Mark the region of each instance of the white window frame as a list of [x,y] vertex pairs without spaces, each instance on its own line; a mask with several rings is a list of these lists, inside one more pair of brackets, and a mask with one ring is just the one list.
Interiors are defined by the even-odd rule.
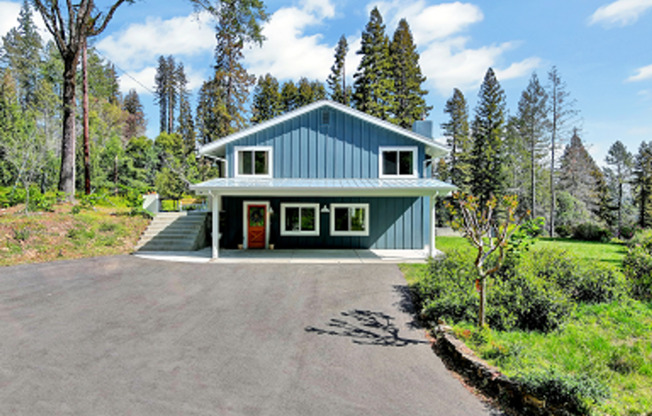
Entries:
[[[330,203],[330,236],[368,236],[370,227],[369,216],[369,203]],[[364,219],[366,227],[364,231],[335,231],[335,208],[365,208],[365,215]]]
[[[283,236],[320,236],[320,207],[318,203],[281,203],[281,230],[280,234]],[[285,229],[286,223],[286,208],[299,208],[300,210],[306,208],[310,208],[314,209],[315,215],[315,230],[309,231],[289,231]]]
[[[234,146],[234,177],[266,178],[273,178],[273,147],[269,146]],[[239,174],[239,153],[243,151],[266,151],[268,159],[268,174]]]
[[[379,171],[379,178],[383,179],[392,178],[418,178],[418,147],[414,146],[381,146],[378,153],[379,161],[378,167]],[[401,151],[411,151],[413,160],[412,165],[413,169],[411,174],[405,174],[401,175],[400,173],[394,174],[385,174],[383,171],[383,152],[399,152]],[[400,158],[397,157],[397,162],[399,166],[397,166],[397,172],[400,172]]]

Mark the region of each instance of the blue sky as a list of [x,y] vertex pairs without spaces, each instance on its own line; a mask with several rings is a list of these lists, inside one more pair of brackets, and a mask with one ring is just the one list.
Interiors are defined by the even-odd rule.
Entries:
[[[353,74],[357,65],[360,34],[368,20],[370,9],[377,5],[384,18],[390,37],[401,17],[408,19],[421,55],[421,67],[427,77],[428,101],[434,108],[429,117],[435,124],[435,136],[441,135],[438,126],[446,120],[442,108],[456,86],[463,91],[473,111],[479,86],[488,66],[494,67],[507,96],[508,108],[514,114],[521,93],[534,70],[545,83],[550,66],[556,65],[581,114],[574,124],[581,129],[581,136],[598,163],[603,164],[607,149],[616,140],[622,140],[632,152],[636,152],[641,142],[652,140],[652,55],[649,43],[652,38],[652,0],[490,0],[466,2],[442,2],[427,0],[394,0],[365,2],[358,0],[269,0],[265,2],[270,19],[263,29],[268,41],[261,47],[246,50],[245,63],[252,74],[261,75],[269,72],[280,80],[307,78],[325,80],[333,60],[334,47],[342,33],[348,38],[350,46],[347,74]],[[182,0],[161,1],[140,0],[119,10],[105,33],[94,41],[98,50],[119,67],[123,92],[136,88],[145,107],[149,124],[148,135],[155,136],[158,131],[158,110],[149,91],[142,86],[153,89],[156,60],[159,55],[173,55],[185,65],[194,92],[210,75],[215,41],[210,16],[194,14],[189,2]],[[4,34],[15,23],[20,1],[0,1],[0,34]],[[99,6],[107,5],[109,1],[96,1]]]

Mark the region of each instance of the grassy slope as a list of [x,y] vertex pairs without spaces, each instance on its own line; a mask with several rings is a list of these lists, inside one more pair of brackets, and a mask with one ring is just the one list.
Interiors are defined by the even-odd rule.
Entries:
[[39,212],[25,215],[16,208],[0,211],[0,266],[107,255],[130,253],[149,221],[141,217],[128,216],[129,209],[122,207],[99,207],[89,210],[83,210],[77,214],[71,214],[72,205],[56,205],[54,212]]
[[[636,415],[652,411],[652,305],[632,301],[603,305],[580,305],[564,328],[549,334],[516,331],[510,332],[491,331],[489,340],[481,344],[474,343],[475,328],[468,324],[455,325],[456,333],[470,345],[478,354],[510,376],[514,376],[553,367],[570,374],[587,374],[609,386],[611,397],[596,407],[596,414],[607,415]],[[618,268],[626,251],[624,245],[592,243],[557,239],[539,239],[534,247],[553,247],[565,249],[582,260],[593,262],[598,261]],[[436,247],[445,252],[454,249],[469,250],[470,246],[464,239],[457,237],[439,237]],[[408,282],[416,280],[426,272],[426,265],[401,265]]]

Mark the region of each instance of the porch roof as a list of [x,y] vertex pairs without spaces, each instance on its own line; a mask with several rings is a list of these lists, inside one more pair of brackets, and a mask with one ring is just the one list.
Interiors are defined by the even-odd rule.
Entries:
[[456,189],[455,186],[436,179],[426,178],[389,179],[367,178],[345,179],[267,178],[216,178],[208,181],[190,186],[190,189],[202,194],[214,193],[219,195],[260,196],[408,196],[430,196],[438,194],[446,194]]

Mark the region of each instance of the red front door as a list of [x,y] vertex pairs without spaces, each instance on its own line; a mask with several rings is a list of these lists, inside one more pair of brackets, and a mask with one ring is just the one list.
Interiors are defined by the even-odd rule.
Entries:
[[248,205],[248,211],[247,215],[248,221],[247,234],[248,248],[265,248],[266,234],[266,205]]

